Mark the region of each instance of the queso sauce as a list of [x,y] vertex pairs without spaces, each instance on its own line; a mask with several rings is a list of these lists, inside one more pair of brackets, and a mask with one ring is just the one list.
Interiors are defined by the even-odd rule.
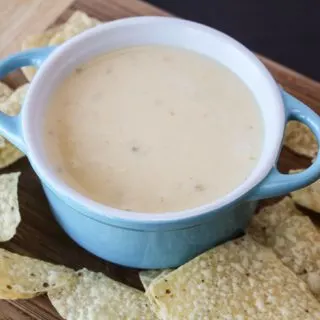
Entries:
[[131,211],[155,213],[188,209],[211,202],[225,195],[244,182],[258,162],[263,142],[263,126],[259,109],[252,93],[236,75],[223,65],[205,56],[183,49],[156,45],[126,48],[97,57],[80,66],[62,82],[52,96],[49,104],[44,127],[47,157],[59,177],[75,190],[95,201],[116,208]]

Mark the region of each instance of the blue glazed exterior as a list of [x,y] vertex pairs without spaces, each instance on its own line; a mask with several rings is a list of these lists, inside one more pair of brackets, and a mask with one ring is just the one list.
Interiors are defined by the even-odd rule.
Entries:
[[[50,54],[54,49],[54,47],[44,47],[46,48],[34,49],[12,55],[5,59],[0,62],[0,79],[4,78],[7,74],[13,71],[22,67],[31,65],[39,68],[43,62]],[[0,122],[1,126],[0,131],[2,131],[4,136],[26,154],[26,151],[21,131],[21,126],[20,115],[13,117],[8,116],[1,112],[0,113]]]
[[135,229],[117,226],[103,217],[92,216],[89,212],[83,213],[65,202],[56,194],[44,185],[44,190],[50,204],[51,209],[57,221],[68,235],[81,246],[99,257],[118,264],[126,266],[146,269],[176,267],[186,262],[200,253],[228,239],[242,235],[256,207],[255,201],[237,203],[226,209],[210,214],[210,219],[202,223],[183,228],[170,227],[160,231],[148,231],[139,229],[138,224]]
[[[33,155],[24,136],[23,120],[20,115],[12,118],[0,112],[0,134],[4,136],[29,156],[31,164],[41,180],[54,216],[66,233],[85,249],[102,258],[125,266],[141,268],[160,268],[175,267],[217,244],[236,236],[240,234],[245,230],[256,207],[257,200],[284,194],[303,187],[315,181],[320,175],[320,153],[317,157],[311,167],[300,173],[292,175],[282,174],[274,166],[266,177],[256,186],[240,197],[215,210],[209,210],[193,216],[179,219],[153,221],[147,218],[139,221],[129,217],[124,218],[113,215],[100,214],[91,207],[82,205],[71,198],[70,194],[64,193],[58,188],[52,188],[51,180],[40,174],[38,163],[32,161]],[[320,119],[314,112],[298,100],[281,90],[283,100],[286,110],[286,120],[297,120],[306,124],[314,133],[319,144],[320,138]],[[0,79],[8,73],[23,66],[33,65],[40,68],[42,62],[48,57],[54,48],[42,48],[24,52],[11,56],[0,62]]]

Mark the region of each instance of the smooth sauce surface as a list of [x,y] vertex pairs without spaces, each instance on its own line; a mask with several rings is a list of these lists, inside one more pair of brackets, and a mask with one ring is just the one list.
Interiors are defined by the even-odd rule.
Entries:
[[227,194],[243,182],[255,166],[260,155],[263,141],[263,128],[259,108],[252,94],[242,81],[228,69],[212,59],[187,50],[161,46],[144,46],[123,49],[99,56],[80,66],[62,82],[53,95],[47,113],[44,129],[47,157],[59,176],[75,190],[96,201],[115,208],[133,211],[154,213],[183,210],[209,203]]

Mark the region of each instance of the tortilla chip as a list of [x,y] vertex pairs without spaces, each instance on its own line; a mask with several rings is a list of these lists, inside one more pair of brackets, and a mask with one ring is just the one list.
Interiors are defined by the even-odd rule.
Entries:
[[[6,99],[0,99],[0,110],[6,114],[12,116],[16,115],[20,112],[21,106],[25,97],[26,93],[28,89],[28,84],[27,84],[20,87],[13,92],[11,90],[10,95],[6,95]],[[24,156],[24,154],[7,140],[3,137],[0,136],[0,169],[4,168],[12,164]]]
[[139,277],[143,286],[145,290],[147,290],[151,283],[156,280],[172,272],[172,269],[164,269],[162,270],[147,270],[139,272]]
[[26,50],[34,48],[49,46],[48,45],[52,37],[63,28],[63,25],[58,25],[60,26],[53,27],[47,30],[46,30],[41,34],[28,36],[22,43],[22,50]]
[[29,88],[29,84],[24,84],[18,88],[5,100],[0,103],[0,111],[1,111],[10,116],[14,116],[18,114],[20,111],[28,89]]
[[285,133],[284,145],[297,154],[305,156],[310,158],[314,158],[317,154],[318,150],[318,145],[315,137],[311,131],[307,126],[300,122],[296,121],[290,121],[287,125]]
[[320,234],[317,228],[307,216],[295,216],[287,219],[276,228],[270,244],[274,251],[285,265],[287,266],[298,275],[307,283],[310,290],[318,300],[320,303]]
[[83,12],[79,11],[76,11],[69,19],[65,24],[63,28],[52,37],[49,42],[49,45],[58,45],[81,33],[86,30],[96,26],[101,23],[99,20],[90,17]]
[[[11,88],[4,83],[2,82],[0,82],[0,104],[5,101],[9,98],[13,91]],[[0,148],[5,146],[5,140],[1,135],[0,138]]]
[[[311,290],[318,299],[319,296],[317,290],[310,286],[310,277],[316,278],[316,274],[320,268],[319,234],[317,229],[308,217],[304,216],[303,213],[296,208],[291,198],[287,197],[281,201],[273,205],[264,208],[254,217],[248,230],[249,234],[258,242],[264,245],[271,247],[285,265],[297,274],[307,283]],[[309,277],[309,273],[315,273],[314,275]]]
[[261,244],[268,245],[270,238],[273,234],[275,229],[279,224],[283,222],[288,218],[294,216],[300,216],[304,214],[296,208],[293,201],[290,197],[286,197],[278,202],[272,205],[262,208],[253,218],[249,227],[247,231],[255,240]]
[[271,250],[257,243],[249,236],[243,237],[229,242],[210,250],[194,259],[166,276],[152,283],[147,291],[147,295],[152,299],[153,303],[157,305],[161,319],[233,319],[268,320],[272,319],[309,320],[320,319],[320,305],[309,291],[305,283],[301,280],[286,267],[281,262]]
[[149,306],[147,297],[140,291],[108,278],[101,273],[92,272],[86,269],[78,271],[78,279],[70,283],[66,286],[48,293],[49,298],[51,302],[61,316],[66,319],[88,320],[103,319],[155,319],[155,315],[152,312]]
[[[22,50],[24,50],[41,47],[47,46],[58,45],[75,36],[86,30],[95,26],[101,22],[96,19],[92,18],[80,11],[75,11],[65,24],[49,29],[43,33],[38,35],[29,36],[22,44]],[[22,70],[28,80],[31,81],[34,76],[36,72],[36,68],[32,67],[23,67]]]
[[5,146],[0,148],[0,169],[7,167],[25,156],[22,152],[9,142],[10,141],[4,140]]
[[[41,34],[36,35],[32,35],[28,37],[23,41],[22,46],[22,51],[34,48],[44,47],[49,45],[50,39],[58,32],[62,29],[63,25],[60,26],[54,27],[49,29],[45,31]],[[22,70],[28,81],[31,81],[33,77],[34,77],[36,72],[36,68],[34,67],[23,67]]]
[[[291,192],[291,195],[294,202],[301,206],[316,212],[320,213],[320,180],[317,180],[317,181],[310,185],[302,189]],[[290,171],[291,174],[294,171]]]
[[58,266],[45,262],[27,257],[18,255],[2,249],[0,249],[0,299],[21,299],[30,298],[47,292],[51,290],[65,285],[76,277],[74,271],[63,266]]
[[15,235],[17,227],[21,220],[19,209],[18,196],[17,190],[18,186],[18,180],[20,175],[20,171],[16,173],[4,174],[0,175],[0,242],[8,241]]
[[5,101],[9,98],[12,93],[12,89],[2,82],[0,82],[0,103],[4,102]]
[[286,265],[297,274],[302,274],[315,271],[320,270],[320,234],[308,216],[295,216],[287,219],[276,228],[271,240],[271,246],[283,263]]

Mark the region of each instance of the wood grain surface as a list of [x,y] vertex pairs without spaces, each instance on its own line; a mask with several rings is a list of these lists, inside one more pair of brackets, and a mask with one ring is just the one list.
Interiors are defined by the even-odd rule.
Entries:
[[[137,270],[122,267],[101,260],[85,251],[68,238],[55,221],[52,216],[38,179],[29,165],[28,160],[24,158],[2,172],[22,171],[22,175],[19,184],[19,198],[22,220],[16,236],[10,242],[0,244],[0,247],[22,254],[77,269],[85,267],[94,271],[100,271],[112,278],[138,288],[142,288],[138,279]],[[29,34],[43,30],[50,25],[64,22],[75,10],[81,10],[98,19],[106,21],[124,17],[140,15],[168,15],[163,11],[138,0],[82,0],[74,1],[58,0],[54,1],[46,0],[13,0],[0,2],[0,56],[18,48],[22,39]],[[320,84],[297,73],[267,59],[260,57],[279,83],[287,90],[309,105],[320,114]],[[54,320],[61,319],[45,296],[29,300],[11,301],[0,301],[0,320],[31,320]],[[296,156],[287,150],[283,150],[279,166],[282,172],[286,172],[292,168],[298,168],[307,167],[310,163],[308,159]],[[19,73],[7,81],[14,87],[26,81]],[[317,219],[315,215],[309,212],[308,213],[313,219]]]
[[40,32],[48,27],[53,20],[56,20],[57,16],[61,15],[74,0],[53,0],[55,1],[47,0],[0,0],[0,59],[18,50],[21,42],[27,35]]

